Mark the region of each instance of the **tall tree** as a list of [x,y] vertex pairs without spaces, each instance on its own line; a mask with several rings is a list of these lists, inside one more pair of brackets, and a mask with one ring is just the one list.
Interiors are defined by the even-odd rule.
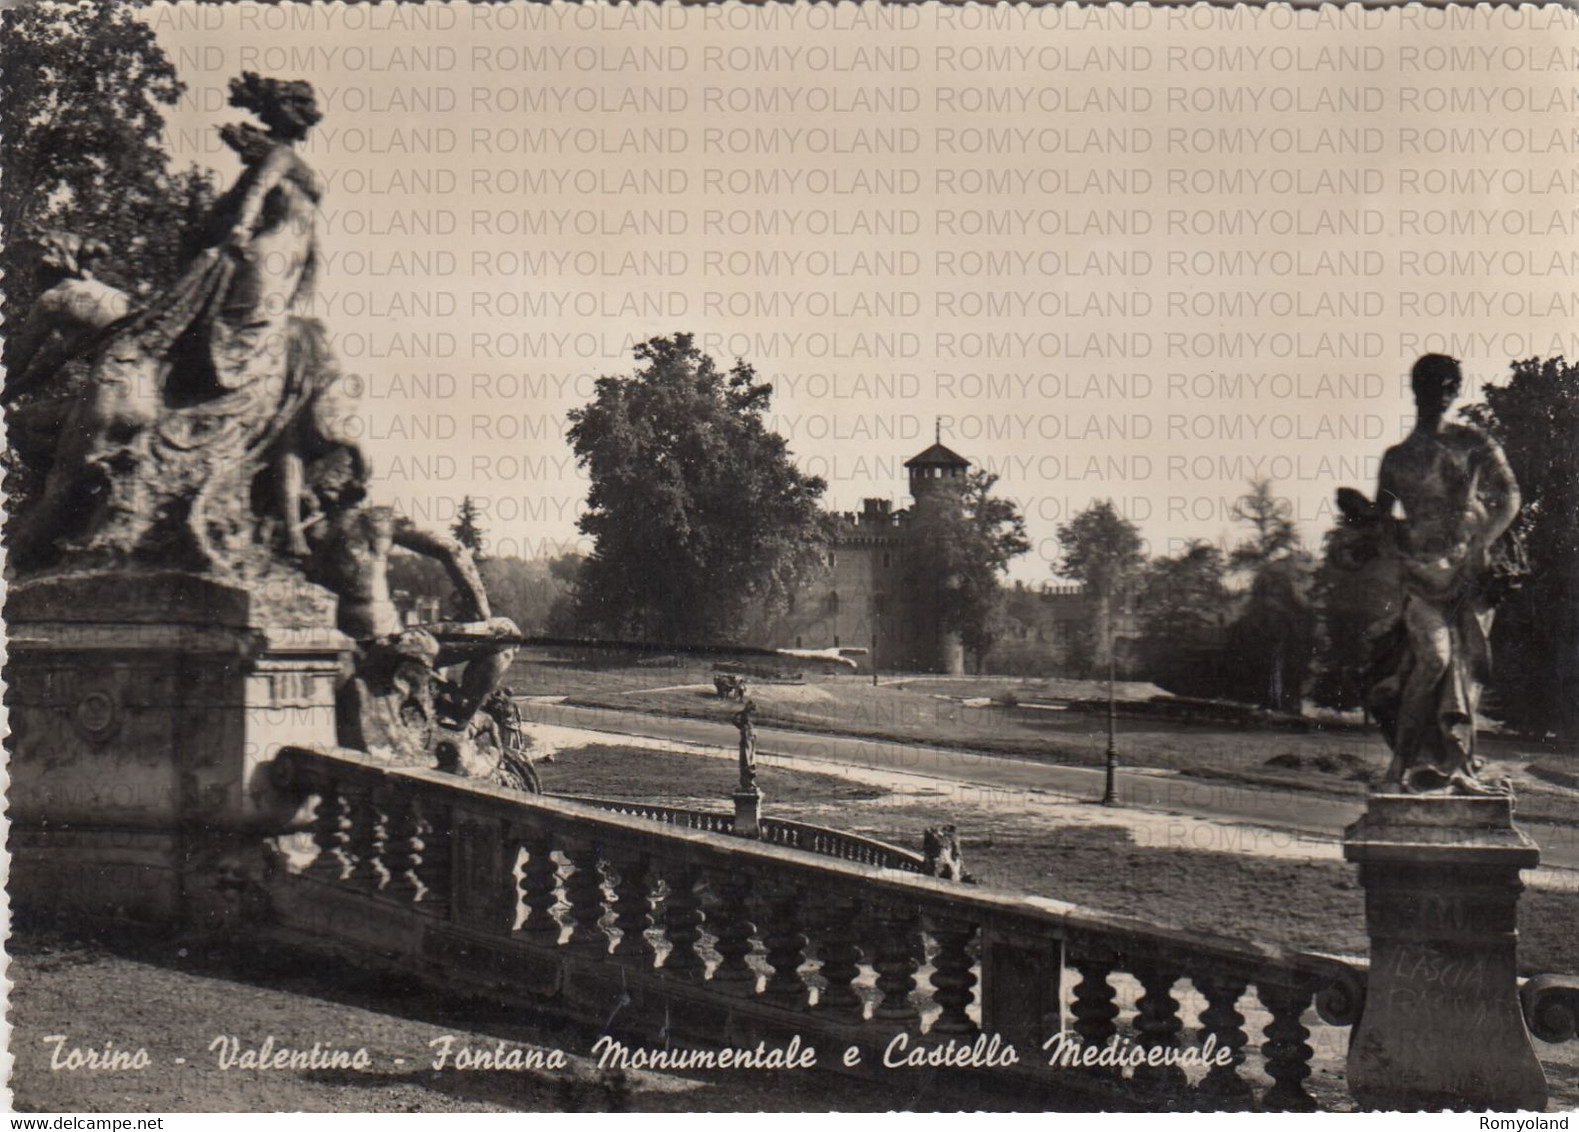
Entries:
[[725,373],[684,334],[650,339],[634,349],[639,366],[631,377],[600,377],[592,402],[571,412],[568,435],[579,464],[587,470],[592,484],[579,528],[595,541],[578,577],[578,602],[585,625],[604,634],[688,642],[733,641],[744,631],[748,610],[781,606],[801,580],[824,566],[833,523],[820,507],[825,481],[802,473],[791,461],[785,440],[766,426],[772,390],[743,359]]
[[1520,486],[1523,506],[1509,534],[1524,548],[1530,572],[1500,605],[1493,626],[1493,711],[1525,733],[1573,738],[1579,732],[1579,575],[1579,366],[1558,357],[1513,362],[1507,383],[1483,387],[1484,402],[1466,407],[1462,414],[1491,433],[1501,443]]
[[1330,529],[1324,536],[1321,560],[1315,572],[1312,596],[1319,616],[1310,695],[1317,705],[1344,710],[1353,710],[1364,706],[1364,689],[1362,679],[1369,651],[1366,636],[1370,624],[1373,602],[1365,587],[1369,580],[1347,565],[1340,566],[1332,560],[1336,531]]
[[137,17],[137,6],[113,1],[91,4],[33,3],[0,12],[0,70],[5,74],[6,96],[0,103],[0,160],[7,184],[0,196],[0,218],[7,236],[1,256],[9,317],[28,309],[40,289],[35,237],[54,227],[105,241],[112,253],[98,271],[104,280],[133,294],[145,287],[162,287],[174,278],[193,233],[207,214],[215,193],[209,175],[194,168],[172,176],[161,142],[164,109],[176,104],[184,88],[150,28]]
[[1059,576],[1080,582],[1094,599],[1089,630],[1093,671],[1106,672],[1112,657],[1112,626],[1113,604],[1124,586],[1133,581],[1144,564],[1143,543],[1137,527],[1120,515],[1110,499],[1094,503],[1057,529],[1062,555],[1054,570]]
[[1168,690],[1184,695],[1221,696],[1225,691],[1224,632],[1231,599],[1224,582],[1227,566],[1220,549],[1206,542],[1194,541],[1180,555],[1159,557],[1148,564],[1142,583],[1138,608],[1140,626],[1139,657],[1145,676]]
[[485,544],[485,532],[480,525],[480,511],[468,493],[463,499],[457,510],[457,517],[451,528],[451,532],[455,539],[470,550],[476,560],[480,561],[484,558]]
[[1257,571],[1270,564],[1300,553],[1301,540],[1288,501],[1276,497],[1270,479],[1251,480],[1249,492],[1236,501],[1232,511],[1233,518],[1250,525],[1251,535],[1233,548],[1229,561],[1234,568]]
[[1316,614],[1311,600],[1313,561],[1304,549],[1288,502],[1277,497],[1269,480],[1252,481],[1249,492],[1236,504],[1233,516],[1250,527],[1249,537],[1233,549],[1229,564],[1249,578],[1249,591],[1242,610],[1227,633],[1235,680],[1231,692],[1236,696],[1276,710],[1299,712],[1315,648]]
[[941,632],[957,633],[980,670],[998,632],[998,615],[1003,599],[1002,579],[1012,559],[1030,550],[1023,516],[1012,501],[992,495],[999,476],[978,468],[961,479],[938,486],[927,506],[916,510],[914,552],[907,557],[905,583],[914,593],[928,595]]

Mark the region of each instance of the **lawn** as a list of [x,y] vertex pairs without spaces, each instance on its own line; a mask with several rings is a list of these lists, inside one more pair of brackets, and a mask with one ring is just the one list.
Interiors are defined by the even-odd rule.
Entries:
[[[1106,712],[1057,708],[1057,701],[1099,699],[1107,693],[1105,683],[1067,680],[954,679],[919,675],[873,686],[869,677],[809,676],[803,684],[753,683],[758,725],[990,753],[1066,765],[1101,766],[1107,745]],[[1116,727],[1123,766],[1175,771],[1197,776],[1357,796],[1384,771],[1390,755],[1379,733],[1345,724],[1302,731],[1126,716],[1121,709]],[[728,722],[739,705],[718,698],[711,685],[711,667],[589,667],[534,659],[516,662],[509,679],[516,694],[562,697],[567,704],[597,709]],[[1572,820],[1572,790],[1553,790],[1550,777],[1529,773],[1533,760],[1552,766],[1572,766],[1572,756],[1503,737],[1482,738],[1490,774],[1510,776],[1520,794],[1520,812],[1529,819]],[[1118,684],[1119,700],[1146,701],[1159,692],[1153,684]]]
[[[1101,765],[1106,747],[1105,713],[1004,704],[978,695],[974,681],[952,686],[952,691],[933,691],[945,681],[873,686],[866,680],[848,676],[786,685],[758,683],[751,688],[759,725],[988,752],[1069,765]],[[1196,769],[1266,772],[1280,778],[1274,758],[1293,755],[1318,783],[1358,791],[1362,775],[1385,767],[1387,753],[1379,737],[1349,730],[1331,733],[1252,730],[1122,717],[1117,721],[1126,765],[1179,770]],[[543,683],[572,690],[556,692],[569,704],[600,709],[728,721],[739,705],[719,699],[699,671],[667,670],[661,674],[626,671],[591,673],[585,684],[567,672]],[[1094,694],[1094,688],[1060,680],[1061,691]],[[1043,694],[1035,685],[1020,692],[1022,698]]]
[[[1142,843],[1126,827],[1105,824],[1087,807],[1079,823],[1038,820],[956,792],[892,791],[838,775],[764,766],[758,773],[770,815],[841,828],[918,850],[925,827],[952,822],[961,830],[967,867],[984,885],[1052,897],[1111,913],[1134,916],[1160,926],[1251,939],[1301,949],[1354,954],[1366,953],[1363,900],[1353,867],[1337,860],[1297,860]],[[725,811],[736,771],[732,760],[636,747],[594,745],[560,752],[553,763],[540,767],[546,791],[648,800]],[[1571,929],[1579,920],[1579,892],[1531,886],[1520,903],[1521,964],[1529,971],[1579,971],[1579,949]]]

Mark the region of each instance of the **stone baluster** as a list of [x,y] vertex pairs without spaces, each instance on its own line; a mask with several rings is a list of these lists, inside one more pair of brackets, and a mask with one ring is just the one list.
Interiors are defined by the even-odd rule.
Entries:
[[573,869],[565,883],[565,892],[572,928],[568,944],[607,954],[610,941],[601,924],[606,908],[601,849],[596,843],[583,841],[575,845],[568,854]]
[[823,905],[817,924],[817,953],[821,963],[820,973],[827,984],[819,997],[816,1009],[842,1021],[859,1022],[864,1018],[865,1003],[852,984],[859,976],[863,952],[858,942],[861,918],[861,906],[854,900],[830,898]]
[[452,814],[450,808],[418,797],[413,800],[414,834],[410,842],[412,859],[423,886],[419,907],[437,916],[447,917],[450,911],[453,885],[452,876],[453,830]]
[[888,908],[876,915],[877,937],[878,941],[873,966],[877,973],[877,985],[881,998],[874,1011],[873,1018],[898,1028],[913,1029],[919,1024],[919,1011],[910,998],[917,985],[915,977],[921,948],[916,914],[909,909]]
[[621,961],[638,968],[651,969],[656,952],[646,934],[653,923],[653,902],[648,858],[645,854],[630,851],[612,861],[616,873],[613,910],[620,937],[612,953]]
[[353,827],[350,797],[331,780],[325,780],[320,788],[319,799],[313,823],[313,840],[320,851],[307,870],[309,874],[327,881],[340,882],[350,876],[355,862],[350,850],[350,833]]
[[764,999],[776,1006],[788,1009],[802,1009],[809,1003],[809,987],[799,971],[806,958],[807,937],[804,933],[801,910],[801,892],[793,885],[771,885],[761,901],[763,908],[763,940],[766,950],[766,959],[772,971],[763,990]]
[[1302,1017],[1312,998],[1311,988],[1268,985],[1258,985],[1258,995],[1272,1016],[1264,1029],[1267,1040],[1262,1045],[1267,1075],[1275,1082],[1263,1097],[1262,1107],[1270,1110],[1309,1111],[1316,1107],[1314,1100],[1304,1088],[1303,1083],[1311,1074],[1310,1062],[1314,1051],[1306,1042],[1311,1032],[1302,1024]]
[[553,858],[553,844],[550,834],[545,830],[533,828],[517,834],[527,854],[520,883],[521,898],[528,912],[521,930],[529,942],[546,947],[558,946],[563,926],[554,914],[559,901],[559,866]]
[[[1139,1048],[1149,1051],[1156,1048],[1171,1050],[1178,1048],[1178,1036],[1183,1026],[1173,988],[1180,975],[1179,968],[1167,962],[1150,962],[1136,965],[1134,972],[1145,991],[1137,1004],[1136,1028]],[[1171,1095],[1183,1092],[1187,1084],[1187,1077],[1182,1068],[1176,1065],[1142,1065],[1135,1067],[1134,1080],[1157,1093]]]
[[664,931],[671,948],[660,971],[667,977],[699,982],[705,975],[705,961],[698,952],[697,945],[702,933],[700,928],[706,919],[696,887],[700,878],[694,866],[679,865],[667,877],[669,888],[663,907],[663,921]]
[[973,989],[978,980],[972,969],[974,961],[969,948],[976,932],[976,925],[965,921],[938,920],[933,923],[931,933],[939,947],[933,962],[934,969],[931,979],[934,1000],[941,1009],[941,1014],[932,1024],[930,1032],[942,1035],[973,1035],[979,1029],[969,1016],[968,1009],[973,999]]
[[1199,1014],[1204,1038],[1213,1038],[1213,1058],[1222,1050],[1230,1051],[1227,1064],[1209,1063],[1209,1069],[1198,1087],[1205,1107],[1214,1111],[1248,1107],[1252,1097],[1251,1085],[1239,1074],[1239,1067],[1245,1060],[1244,1048],[1248,1039],[1243,1027],[1246,1018],[1236,1008],[1248,985],[1245,978],[1226,974],[1210,973],[1192,977],[1192,981],[1206,999],[1207,1007]]
[[357,790],[348,794],[351,805],[352,828],[349,835],[349,849],[355,861],[352,879],[356,886],[371,893],[378,893],[388,884],[391,874],[386,856],[389,839],[389,812],[384,789],[373,788]]
[[409,789],[397,789],[390,800],[389,837],[385,852],[385,860],[389,873],[389,880],[379,894],[400,903],[415,903],[420,900],[424,886],[419,875],[421,864],[419,832],[416,827],[414,800]]
[[749,904],[751,879],[738,871],[725,871],[712,877],[712,887],[720,898],[713,927],[716,934],[716,948],[721,958],[712,976],[712,985],[725,993],[749,996],[756,994],[758,975],[748,962],[756,926],[750,919]]
[[[1117,1033],[1116,1020],[1120,1012],[1116,1001],[1116,991],[1111,982],[1111,976],[1116,968],[1116,956],[1097,953],[1076,959],[1073,965],[1082,977],[1074,988],[1071,1012],[1074,1018],[1073,1029],[1081,1040],[1082,1047],[1104,1048],[1111,1043]],[[1093,1068],[1090,1072],[1112,1074],[1111,1068]]]

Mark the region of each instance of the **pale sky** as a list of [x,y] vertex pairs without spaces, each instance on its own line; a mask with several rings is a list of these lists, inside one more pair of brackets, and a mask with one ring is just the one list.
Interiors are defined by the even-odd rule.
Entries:
[[367,379],[363,415],[378,499],[429,525],[447,525],[462,494],[478,500],[496,552],[529,556],[573,546],[585,488],[563,437],[565,412],[588,399],[595,376],[631,371],[628,342],[689,329],[726,366],[739,353],[775,386],[774,418],[801,467],[826,477],[832,506],[855,510],[866,495],[905,500],[903,461],[931,443],[940,416],[943,442],[1002,475],[999,492],[1020,501],[1036,548],[1013,571],[1028,582],[1048,579],[1057,525],[1096,498],[1113,497],[1160,553],[1191,537],[1232,539],[1231,504],[1252,475],[1272,476],[1313,544],[1327,523],[1336,486],[1372,488],[1378,456],[1408,428],[1407,369],[1420,352],[1440,349],[1463,359],[1471,393],[1518,356],[1579,353],[1579,33],[1562,8],[1234,9],[787,6],[381,5],[155,6],[146,13],[190,90],[166,131],[177,168],[192,160],[235,175],[213,127],[244,115],[225,106],[225,80],[244,69],[313,82],[325,117],[302,151],[324,181],[318,304],[344,368]]

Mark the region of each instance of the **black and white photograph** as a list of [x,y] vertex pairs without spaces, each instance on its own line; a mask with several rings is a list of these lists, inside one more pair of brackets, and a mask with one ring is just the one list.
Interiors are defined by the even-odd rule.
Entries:
[[27,0],[0,9],[0,303],[3,367],[6,1102],[13,1128],[164,1130],[182,1114],[701,1113],[1061,1113],[1089,1128],[1127,1113],[1337,1113],[1499,1132],[1566,1130],[1579,1088],[1579,13],[1563,3],[1005,3],[766,0],[370,3]]

